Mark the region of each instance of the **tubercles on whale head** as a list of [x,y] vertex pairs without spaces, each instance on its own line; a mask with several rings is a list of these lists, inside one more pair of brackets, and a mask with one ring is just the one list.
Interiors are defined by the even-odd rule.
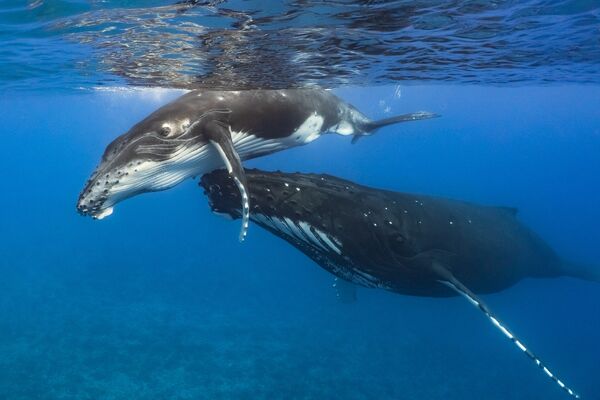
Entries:
[[115,205],[121,201],[142,193],[169,189],[186,179],[202,174],[219,165],[217,159],[213,160],[208,141],[191,133],[196,117],[189,113],[185,114],[186,109],[168,104],[150,115],[108,145],[96,170],[91,176],[79,197],[76,208],[81,215],[101,219],[110,215]]

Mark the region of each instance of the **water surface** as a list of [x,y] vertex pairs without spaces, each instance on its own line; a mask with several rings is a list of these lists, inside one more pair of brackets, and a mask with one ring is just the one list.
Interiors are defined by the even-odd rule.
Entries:
[[69,88],[122,84],[167,87],[276,88],[311,85],[324,86],[390,84],[401,82],[443,82],[503,85],[509,84],[600,83],[600,5],[594,0],[507,0],[485,1],[464,0],[440,1],[305,0],[267,1],[262,0],[202,1],[99,1],[67,0],[22,2],[9,0],[3,2],[0,12],[0,84],[22,88],[40,87]]

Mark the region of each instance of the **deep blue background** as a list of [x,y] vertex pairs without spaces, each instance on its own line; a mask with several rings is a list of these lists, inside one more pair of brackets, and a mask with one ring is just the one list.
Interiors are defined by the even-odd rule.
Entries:
[[[117,205],[114,215],[100,222],[81,217],[74,211],[77,196],[108,142],[162,104],[179,95],[175,92],[149,91],[103,91],[77,94],[43,93],[3,93],[0,97],[1,154],[0,243],[0,399],[134,399],[283,398],[394,399],[563,399],[567,396],[499,333],[476,309],[462,299],[412,298],[376,290],[360,290],[357,304],[337,304],[330,275],[285,243],[252,224],[246,243],[237,243],[239,224],[211,215],[202,192],[192,180],[166,192],[142,195]],[[600,210],[600,86],[503,88],[458,86],[403,86],[396,97],[396,88],[346,88],[336,92],[373,118],[425,109],[443,114],[442,118],[390,127],[351,146],[348,138],[331,135],[306,146],[249,162],[245,165],[289,171],[326,172],[375,187],[440,195],[489,204],[519,207],[519,217],[567,258],[599,266]],[[599,398],[600,285],[562,277],[554,280],[526,280],[504,292],[484,297],[487,302],[514,332],[567,383],[588,399]]]

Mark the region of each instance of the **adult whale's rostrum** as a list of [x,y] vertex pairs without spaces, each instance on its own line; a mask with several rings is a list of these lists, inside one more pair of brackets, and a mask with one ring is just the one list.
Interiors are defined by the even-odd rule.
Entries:
[[248,224],[248,196],[241,160],[250,159],[311,142],[327,132],[354,136],[353,142],[361,136],[371,134],[380,127],[401,122],[431,118],[437,115],[427,112],[419,112],[373,121],[328,91],[320,89],[291,89],[287,90],[265,90],[221,91],[199,90],[191,91],[154,112],[108,145],[98,166],[89,179],[78,200],[77,208],[80,213],[99,219],[111,214],[116,203],[141,193],[168,189],[190,177],[198,176],[225,165],[240,191],[244,211],[240,240],[244,238]]
[[[533,232],[519,222],[513,208],[483,206],[455,200],[374,189],[328,175],[269,172],[247,169],[246,174],[252,206],[250,218],[263,228],[292,244],[322,267],[341,279],[363,286],[380,288],[408,295],[439,297],[462,295],[486,315],[489,320],[557,384],[573,397],[579,397],[568,387],[501,322],[475,293],[491,293],[507,288],[526,277],[555,277],[566,275],[600,282],[600,271],[575,265],[564,261]],[[232,181],[223,170],[218,170],[202,177],[201,181],[213,212],[234,218],[240,218],[239,195]]]

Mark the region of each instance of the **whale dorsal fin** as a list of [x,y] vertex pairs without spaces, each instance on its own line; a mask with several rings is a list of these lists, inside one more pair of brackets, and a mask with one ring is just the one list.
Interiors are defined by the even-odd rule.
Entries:
[[249,222],[249,192],[247,184],[245,172],[242,166],[239,155],[235,149],[232,141],[231,134],[229,130],[224,123],[218,120],[212,120],[203,124],[203,133],[209,141],[216,149],[223,160],[229,174],[233,179],[240,192],[242,203],[242,225],[239,236],[239,240],[242,241],[246,238]]
[[551,379],[570,395],[575,398],[580,398],[572,389],[567,386],[534,354],[524,345],[500,319],[498,319],[485,303],[458,280],[454,276],[444,265],[435,260],[432,260],[432,266],[433,272],[439,277],[438,281],[450,288],[465,298],[482,312],[491,322],[497,328],[523,352]]

